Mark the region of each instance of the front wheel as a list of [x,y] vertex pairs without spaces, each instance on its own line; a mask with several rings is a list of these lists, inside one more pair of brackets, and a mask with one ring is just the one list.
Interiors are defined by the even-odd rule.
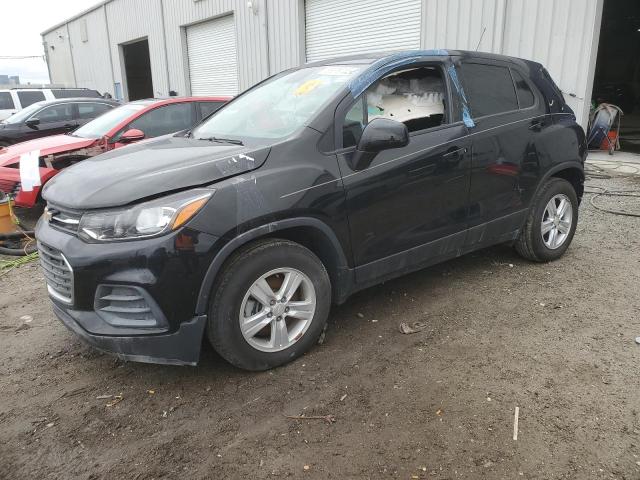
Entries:
[[552,178],[541,188],[534,200],[523,229],[515,245],[517,252],[526,259],[538,262],[546,262],[558,259],[566,252],[574,236],[578,219],[578,201],[576,193],[572,185],[566,180],[559,178]]
[[249,370],[266,370],[291,361],[301,355],[315,344],[325,327],[331,303],[331,289],[329,277],[323,264],[311,251],[296,243],[284,240],[269,239],[257,242],[239,251],[227,262],[214,286],[213,297],[208,320],[208,337],[215,350],[224,358],[234,365]]

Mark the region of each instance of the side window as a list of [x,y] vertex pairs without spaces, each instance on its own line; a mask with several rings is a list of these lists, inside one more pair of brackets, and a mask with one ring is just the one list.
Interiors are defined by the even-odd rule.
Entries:
[[15,107],[13,100],[10,93],[8,92],[0,92],[0,110],[9,109],[14,109]]
[[189,103],[178,103],[157,108],[133,121],[128,128],[131,129],[138,129],[144,132],[146,137],[149,138],[168,134],[189,128],[194,124],[192,105]]
[[347,113],[343,123],[343,149],[357,145],[362,135],[366,121],[364,106],[363,97],[360,97]]
[[375,118],[388,118],[405,124],[410,132],[417,132],[440,126],[448,123],[446,112],[446,86],[442,71],[438,66],[425,66],[393,73],[377,81],[365,92],[364,101],[355,103],[345,116],[343,123],[343,148],[356,145],[360,138],[365,125]]
[[101,97],[100,93],[95,90],[85,89],[51,89],[52,94],[56,98],[73,98],[84,97],[97,98]]
[[60,104],[47,107],[34,114],[31,118],[38,118],[41,123],[50,123],[55,122],[68,121],[73,119],[73,104]]
[[24,108],[34,103],[45,100],[44,92],[39,91],[18,91],[17,94],[21,104],[21,107]]
[[219,109],[225,103],[221,102],[197,102],[198,107],[199,105],[201,118],[203,119],[207,117]]
[[79,103],[78,105],[79,119],[92,119],[113,108],[109,105],[105,104],[94,103],[96,104],[88,103]]
[[531,89],[520,73],[516,70],[512,69],[511,71],[516,85],[517,96],[519,103],[521,109],[532,107],[535,103],[535,97]]
[[461,69],[463,86],[471,108],[471,112],[474,117],[479,117],[518,110],[518,103],[515,89],[509,69],[505,67],[471,63],[463,63]]

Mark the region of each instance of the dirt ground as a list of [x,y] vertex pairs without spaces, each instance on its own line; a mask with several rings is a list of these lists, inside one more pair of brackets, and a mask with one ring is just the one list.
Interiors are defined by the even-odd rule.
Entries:
[[[53,317],[38,266],[28,265],[0,277],[0,479],[126,479],[323,478],[542,479],[640,478],[640,346],[633,340],[640,335],[640,219],[602,214],[585,201],[582,206],[577,235],[565,258],[552,264],[534,264],[521,260],[510,248],[502,246],[482,251],[364,291],[333,311],[325,343],[290,365],[265,373],[248,373],[232,368],[207,348],[198,367],[172,367],[122,362],[86,347]],[[640,189],[640,179],[590,180],[610,188]],[[399,332],[400,322],[427,324],[425,329],[409,336]],[[333,415],[335,423],[287,418],[298,415]],[[514,407],[519,407],[519,436],[514,440]],[[600,204],[615,207],[625,199],[601,198]]]

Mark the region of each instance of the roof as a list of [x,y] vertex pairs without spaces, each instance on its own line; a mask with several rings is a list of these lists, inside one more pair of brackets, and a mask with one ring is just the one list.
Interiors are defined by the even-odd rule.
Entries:
[[51,100],[47,100],[36,102],[36,103],[44,105],[53,105],[63,103],[70,103],[68,102],[77,103],[105,103],[115,105],[120,105],[120,102],[115,101],[110,99],[106,99],[101,97],[72,97],[68,98],[62,98]]
[[232,96],[213,96],[209,97],[201,96],[195,97],[179,96],[174,97],[166,97],[143,99],[132,101],[128,103],[134,104],[138,104],[149,105],[159,103],[169,104],[172,103],[188,102],[207,101],[213,101],[226,102],[232,99]]
[[103,0],[94,5],[63,21],[58,23],[42,32],[41,37],[65,25],[70,22],[79,18],[97,9],[102,7],[107,4],[112,2],[114,0]]

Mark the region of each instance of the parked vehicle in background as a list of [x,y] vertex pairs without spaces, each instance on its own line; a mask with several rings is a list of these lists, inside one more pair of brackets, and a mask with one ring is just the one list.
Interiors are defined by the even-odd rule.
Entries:
[[34,207],[39,197],[40,187],[30,191],[21,190],[19,164],[21,155],[37,150],[41,159],[40,174],[42,185],[66,167],[91,157],[145,138],[152,138],[190,128],[222,106],[231,97],[172,97],[168,99],[153,99],[136,101],[116,107],[69,134],[52,136],[17,144],[0,150],[0,191],[14,196],[16,205],[23,207]]
[[121,105],[117,102],[100,98],[93,99],[81,98],[69,98],[35,103],[8,118],[0,122],[0,147],[4,147],[33,139],[69,132],[110,110]]
[[394,277],[494,244],[510,242],[525,259],[541,262],[555,260],[565,253],[575,232],[584,179],[585,134],[545,69],[537,63],[496,55],[438,50],[364,55],[313,63],[275,75],[234,99],[191,132],[160,138],[90,159],[61,173],[42,192],[48,206],[36,229],[41,262],[54,309],[61,321],[89,343],[129,360],[195,365],[204,335],[232,365],[260,371],[291,361],[313,346],[324,331],[331,303],[343,303],[354,292]]
[[19,111],[37,102],[65,98],[78,98],[82,97],[95,98],[101,98],[102,96],[98,91],[85,88],[14,88],[10,89],[0,89],[0,120],[4,120]]

